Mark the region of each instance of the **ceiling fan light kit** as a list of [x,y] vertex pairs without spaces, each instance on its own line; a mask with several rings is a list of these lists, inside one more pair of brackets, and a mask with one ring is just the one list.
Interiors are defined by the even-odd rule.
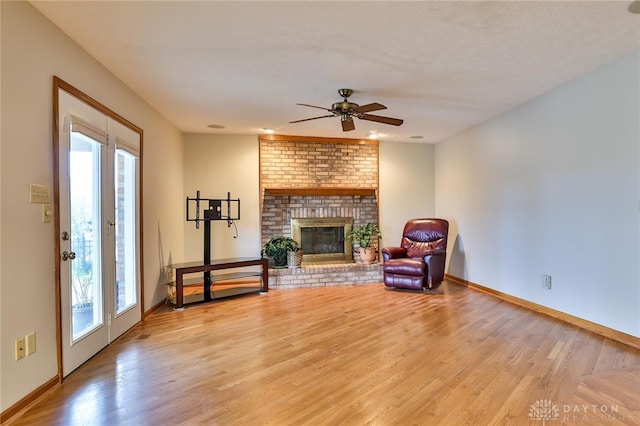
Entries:
[[326,110],[332,114],[292,121],[291,124],[312,120],[331,117],[340,117],[343,131],[351,131],[355,129],[355,125],[353,121],[353,117],[364,120],[377,122],[397,126],[402,125],[404,120],[395,118],[379,116],[378,115],[366,114],[369,112],[383,110],[387,107],[378,103],[372,103],[361,106],[355,103],[349,102],[348,99],[353,93],[352,89],[343,88],[338,90],[339,95],[342,97],[344,101],[333,103],[330,109],[313,105],[299,103],[296,105],[304,106]]

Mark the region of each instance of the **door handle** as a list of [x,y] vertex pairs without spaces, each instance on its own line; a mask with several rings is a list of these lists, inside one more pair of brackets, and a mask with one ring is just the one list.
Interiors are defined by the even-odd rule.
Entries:
[[76,253],[72,251],[71,252],[63,251],[62,254],[62,260],[64,261],[71,260],[75,259],[76,255]]

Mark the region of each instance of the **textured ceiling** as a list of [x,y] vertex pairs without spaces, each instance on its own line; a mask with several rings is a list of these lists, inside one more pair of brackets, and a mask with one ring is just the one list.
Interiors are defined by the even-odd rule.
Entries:
[[[185,132],[257,134],[270,127],[280,134],[364,138],[372,131],[382,132],[381,140],[437,142],[640,48],[640,15],[627,12],[628,2],[615,1],[403,2],[321,2],[317,1],[275,2],[161,1],[93,2],[33,1],[33,5],[139,95]],[[302,102],[328,108],[341,99],[336,92],[342,87],[355,89],[350,101],[360,104],[380,102],[389,109],[374,113],[406,120],[400,128],[355,119],[356,131],[343,133],[337,117],[291,124],[287,122],[325,114],[321,110],[295,105]],[[209,124],[224,125],[225,129],[211,130]],[[409,138],[416,135],[425,137],[419,140]]]

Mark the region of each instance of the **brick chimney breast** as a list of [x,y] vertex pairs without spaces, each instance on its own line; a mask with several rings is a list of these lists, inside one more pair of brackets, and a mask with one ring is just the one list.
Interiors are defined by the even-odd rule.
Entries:
[[282,236],[291,236],[291,218],[308,218],[353,217],[353,226],[362,226],[369,222],[378,223],[378,203],[377,194],[378,186],[379,144],[377,140],[341,139],[275,135],[261,135],[259,140],[260,156],[260,183],[261,239],[264,245],[271,237]]

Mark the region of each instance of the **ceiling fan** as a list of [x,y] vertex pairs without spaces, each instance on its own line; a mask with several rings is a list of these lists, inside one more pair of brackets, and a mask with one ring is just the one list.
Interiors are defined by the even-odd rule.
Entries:
[[399,119],[369,114],[368,113],[374,111],[383,110],[387,107],[378,103],[372,103],[360,106],[347,100],[353,94],[353,90],[349,89],[339,89],[337,93],[345,99],[341,102],[333,103],[330,109],[313,105],[299,103],[295,104],[298,105],[322,109],[331,113],[331,114],[294,121],[289,123],[297,123],[312,120],[337,116],[340,117],[343,131],[351,131],[355,129],[353,117],[364,120],[397,126],[403,125],[403,120]]

